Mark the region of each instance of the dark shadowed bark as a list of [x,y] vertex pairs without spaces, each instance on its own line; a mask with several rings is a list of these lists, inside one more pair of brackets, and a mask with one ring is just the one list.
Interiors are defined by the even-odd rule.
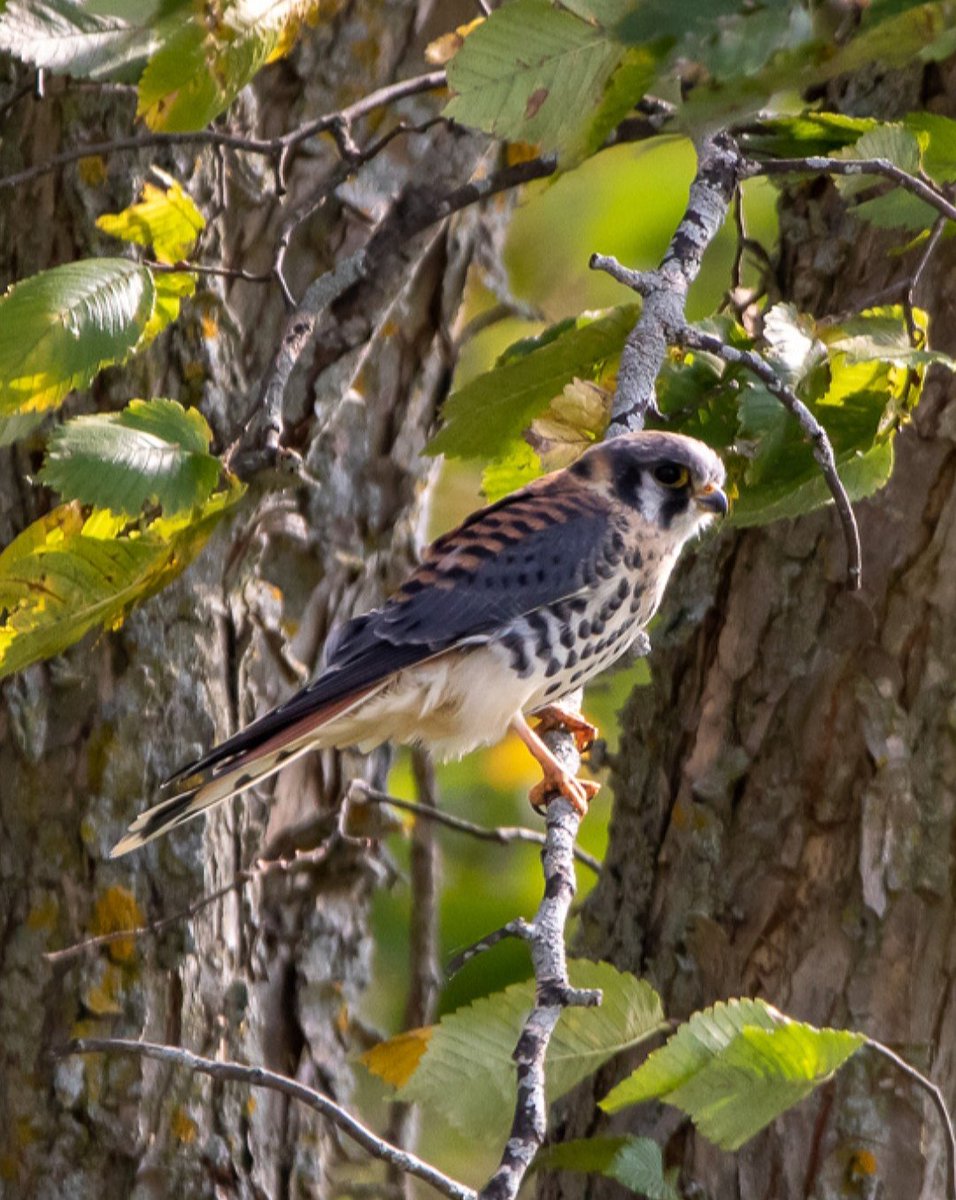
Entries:
[[[0,691],[0,1195],[16,1197],[316,1196],[326,1194],[341,1151],[327,1128],[280,1096],[237,1088],[130,1058],[54,1059],[49,1052],[73,1034],[140,1036],[287,1072],[347,1102],[349,1029],[354,1003],[368,977],[367,901],[386,874],[370,846],[338,845],[319,867],[257,879],[160,933],[49,963],[43,953],[132,922],[159,920],[226,885],[258,856],[314,847],[331,832],[343,783],[356,774],[382,786],[385,758],[312,756],[266,787],[128,858],[108,862],[108,849],[166,774],[286,695],[315,664],[328,631],[393,586],[413,554],[431,465],[419,455],[450,375],[450,331],[481,225],[470,214],[404,243],[325,317],[291,384],[286,408],[295,441],[319,485],[253,488],[240,513],[178,582],[131,615],[124,625],[5,682]],[[231,155],[183,149],[67,169],[0,198],[0,272],[3,282],[91,253],[119,252],[91,227],[96,215],[128,205],[150,160],[169,167],[220,214],[205,237],[205,260],[267,270],[280,212],[267,167]],[[95,385],[97,403],[117,407],[135,395],[168,395],[204,407],[223,449],[238,430],[278,341],[286,315],[277,289],[213,281],[153,348]],[[356,3],[323,20],[290,58],[268,69],[229,119],[270,134],[346,103],[407,72],[421,37],[417,4]],[[405,187],[466,180],[483,147],[467,135],[434,129],[427,137],[398,138],[388,156],[327,204],[294,240],[286,267],[296,294],[400,205]],[[21,98],[4,113],[2,170],[15,170],[74,143],[127,131],[134,98],[52,80],[47,99]],[[40,460],[28,442],[0,452],[0,545],[38,515],[50,498],[23,481]],[[288,206],[338,164],[332,141],[322,139],[293,172]],[[436,111],[431,98],[408,102],[405,111],[418,120]],[[13,95],[27,75],[5,66],[3,95]]]
[[[844,547],[832,510],[746,534],[724,533],[674,582],[654,642],[652,687],[636,692],[626,712],[607,865],[586,909],[578,950],[647,976],[662,990],[669,1015],[680,1017],[729,995],[760,995],[799,1019],[859,1029],[890,1045],[942,1085],[951,1105],[956,1098],[956,1017],[952,981],[956,966],[954,833],[956,828],[956,448],[952,380],[943,373],[932,382],[914,419],[899,437],[895,474],[888,488],[858,507],[864,552],[864,590],[849,594],[844,585]],[[945,1159],[937,1116],[923,1095],[864,1052],[836,1079],[734,1156],[711,1148],[672,1110],[634,1109],[608,1121],[597,1116],[595,1102],[624,1071],[621,1062],[606,1070],[561,1110],[555,1139],[626,1129],[652,1134],[666,1143],[666,1162],[681,1166],[688,1195],[756,1200],[882,1195],[926,1200],[943,1195]],[[794,188],[783,197],[779,279],[783,296],[820,316],[865,307],[913,263],[886,255],[887,241],[846,216],[832,187],[818,180]],[[881,96],[887,116],[921,106],[952,114],[956,98],[953,66],[903,78],[854,81],[843,94],[848,110],[864,88]],[[956,255],[944,244],[917,297],[931,313],[933,344],[953,354]],[[547,1197],[623,1194],[619,1186],[564,1174],[543,1185]]]

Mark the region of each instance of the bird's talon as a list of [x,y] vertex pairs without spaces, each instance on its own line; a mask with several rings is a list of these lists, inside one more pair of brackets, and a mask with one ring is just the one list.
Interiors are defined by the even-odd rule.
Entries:
[[535,811],[542,815],[550,802],[558,796],[562,796],[568,800],[582,819],[586,815],[590,801],[599,790],[601,785],[596,781],[579,779],[565,772],[546,774],[542,780],[532,788],[529,794],[529,800]]
[[568,711],[557,705],[550,705],[533,714],[540,720],[534,731],[540,736],[555,729],[572,733],[579,753],[585,753],[597,738],[599,729],[579,715]]

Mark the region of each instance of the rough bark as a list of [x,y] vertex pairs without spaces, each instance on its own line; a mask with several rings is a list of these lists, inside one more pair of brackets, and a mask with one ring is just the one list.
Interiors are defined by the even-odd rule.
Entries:
[[[160,935],[96,950],[51,966],[42,954],[124,922],[164,918],[225,884],[259,855],[313,846],[330,831],[344,781],[355,775],[383,785],[384,757],[316,755],[255,794],[126,859],[108,862],[109,847],[168,772],[281,698],[316,661],[327,632],[356,609],[378,602],[414,553],[430,466],[419,456],[449,375],[449,334],[480,225],[471,215],[412,240],[327,315],[289,390],[288,415],[319,488],[254,488],[241,513],[176,584],[132,614],[123,627],[5,682],[0,700],[0,1196],[301,1197],[325,1194],[342,1149],[326,1128],[276,1095],[246,1092],[131,1059],[53,1060],[49,1051],[75,1033],[144,1037],[282,1070],[348,1100],[348,1022],[370,967],[366,902],[384,874],[372,848],[342,847],[315,871],[273,876],[241,888]],[[205,242],[208,257],[254,270],[266,268],[280,212],[267,170],[233,157],[183,152],[106,163],[108,177],[71,168],[0,199],[3,283],[83,254],[118,252],[92,231],[93,216],[129,204],[149,160],[165,163],[220,212]],[[170,395],[202,405],[224,447],[244,416],[285,320],[277,290],[213,283],[149,352],[96,385],[97,402],[117,406],[134,395]],[[243,98],[244,118],[269,134],[348,102],[402,73],[427,5],[348,4],[310,33],[293,57],[271,68]],[[368,235],[356,213],[378,222],[410,185],[466,178],[483,147],[475,139],[436,130],[427,138],[398,139],[387,158],[346,188],[351,205],[330,201],[295,240],[288,262],[296,291]],[[12,171],[78,140],[129,128],[133,100],[53,81],[48,100],[21,99],[5,112],[3,167]],[[36,517],[49,499],[23,481],[38,462],[35,448],[0,450],[0,544]],[[332,143],[322,141],[292,177],[299,192],[336,164]],[[8,64],[3,89],[12,96],[26,76]],[[419,99],[410,110],[428,116],[435,103]]]
[[[726,533],[674,582],[652,656],[653,686],[634,694],[626,712],[607,865],[585,910],[578,950],[647,976],[663,991],[667,1012],[678,1018],[725,996],[760,995],[799,1019],[860,1029],[889,1044],[942,1085],[951,1105],[956,1101],[956,1006],[953,1001],[956,785],[956,616],[956,438],[952,380],[943,374],[930,385],[914,420],[899,436],[896,468],[889,487],[859,506],[865,579],[862,593],[846,592],[841,535],[831,510],[745,534]],[[610,1066],[562,1110],[554,1139],[625,1129],[653,1134],[666,1144],[667,1163],[680,1166],[687,1195],[782,1200],[884,1195],[927,1199],[943,1195],[943,1145],[937,1117],[921,1094],[864,1053],[832,1082],[734,1156],[711,1148],[670,1110],[633,1109],[609,1122],[598,1117],[594,1101],[633,1063]],[[912,264],[886,255],[886,242],[847,217],[830,185],[813,181],[788,191],[782,202],[781,291],[818,315],[861,308]],[[951,114],[956,100],[956,71],[933,67],[928,73],[853,81],[843,95],[847,108],[866,90],[869,112],[882,87],[883,112],[908,112],[922,103]],[[945,246],[926,279],[920,302],[931,311],[934,344],[953,353],[954,254]],[[564,1174],[543,1185],[545,1196],[623,1195],[617,1185]]]

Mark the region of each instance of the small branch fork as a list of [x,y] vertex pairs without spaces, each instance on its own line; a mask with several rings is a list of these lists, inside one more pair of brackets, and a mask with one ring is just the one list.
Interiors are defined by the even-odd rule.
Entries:
[[58,1053],[59,1057],[100,1053],[125,1053],[156,1060],[206,1075],[220,1082],[238,1082],[251,1087],[260,1087],[277,1092],[305,1104],[327,1119],[372,1156],[424,1181],[451,1200],[475,1200],[475,1192],[446,1175],[412,1153],[402,1150],[381,1138],[327,1096],[293,1079],[269,1070],[228,1061],[210,1059],[175,1046],[115,1038],[79,1038],[69,1043]]
[[656,412],[655,383],[670,343],[713,354],[730,364],[743,366],[758,377],[795,417],[807,436],[836,505],[847,546],[847,576],[850,589],[859,589],[862,575],[859,531],[850,501],[837,471],[833,449],[825,430],[808,409],[759,354],[730,347],[716,337],[694,330],[684,318],[688,288],[699,272],[703,252],[723,224],[741,179],[759,171],[755,164],[746,163],[736,145],[725,132],[704,141],[699,150],[699,170],[691,187],[688,207],[659,269],[649,272],[631,270],[609,256],[593,254],[590,265],[638,292],[644,299],[641,316],[627,340],[622,357],[609,435],[642,428],[647,414]]

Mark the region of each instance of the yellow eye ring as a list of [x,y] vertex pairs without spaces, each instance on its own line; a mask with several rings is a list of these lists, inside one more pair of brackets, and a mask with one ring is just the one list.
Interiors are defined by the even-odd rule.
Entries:
[[676,490],[684,487],[689,483],[690,477],[689,469],[672,462],[663,462],[653,469],[653,475],[654,479],[667,488]]

